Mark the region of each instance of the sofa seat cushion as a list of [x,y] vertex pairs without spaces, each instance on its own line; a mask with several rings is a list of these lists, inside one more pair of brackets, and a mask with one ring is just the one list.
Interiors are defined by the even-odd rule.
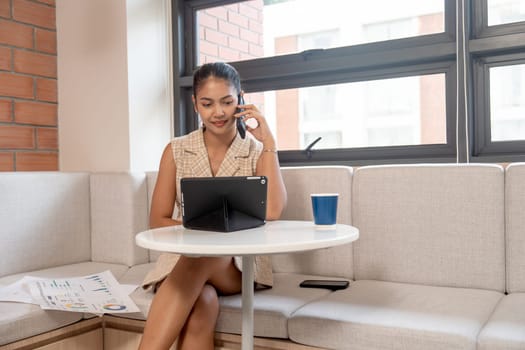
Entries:
[[288,323],[290,339],[296,342],[313,346],[342,349],[346,348],[359,349],[475,349],[477,336],[503,294],[495,291],[471,289],[416,285],[366,280],[361,280],[351,283],[348,289],[332,293],[309,304],[296,311]]
[[38,305],[18,303],[0,302],[0,335],[0,345],[6,344],[43,333],[63,327],[74,323],[83,319],[83,314],[70,312],[56,311],[46,311],[41,309]]
[[[305,304],[318,298],[327,295],[330,291],[319,289],[309,289],[299,288],[299,284],[303,279],[321,278],[317,276],[283,273],[275,273],[274,278],[274,288],[256,291],[254,299],[254,335],[259,336],[281,338],[288,338],[287,320],[294,311]],[[216,330],[220,332],[236,334],[241,334],[242,324],[242,297],[240,293],[236,295],[220,297],[220,313]],[[154,296],[151,290],[145,291],[139,287],[130,296],[140,309],[140,313],[120,314],[117,316],[122,317],[145,320]],[[131,284],[140,284],[148,271],[153,267],[155,263],[133,266],[119,281],[120,283]]]
[[478,349],[483,350],[496,350],[501,349],[510,350],[525,349],[525,293],[512,293],[502,298],[489,320],[481,332],[478,338]]
[[[288,319],[298,308],[321,297],[328,295],[330,291],[322,289],[307,289],[299,287],[300,282],[306,279],[325,278],[330,278],[317,276],[286,273],[274,273],[274,285],[272,289],[258,290],[255,292],[254,303],[254,335],[257,336],[288,339],[287,325]],[[220,313],[216,329],[217,331],[226,333],[241,334],[242,324],[242,310],[241,306],[242,296],[240,294],[231,296],[224,296],[220,298]]]
[[[0,302],[0,341],[0,345],[9,343],[60,328],[69,325],[89,316],[82,313],[60,311],[42,310],[40,306],[31,304],[8,302]],[[128,268],[122,265],[88,262],[84,263],[79,263],[19,274],[7,276],[0,278],[0,286],[6,286],[17,281],[25,276],[29,276],[51,278],[61,278],[82,276],[110,270],[117,278],[123,275]]]
[[132,313],[118,314],[119,317],[131,318],[132,319],[145,320],[148,313],[154,295],[151,290],[146,291],[140,286],[143,282],[144,278],[149,271],[155,267],[155,262],[132,266],[122,277],[118,279],[121,284],[133,284],[139,286],[130,296],[137,306],[141,311],[137,313]]

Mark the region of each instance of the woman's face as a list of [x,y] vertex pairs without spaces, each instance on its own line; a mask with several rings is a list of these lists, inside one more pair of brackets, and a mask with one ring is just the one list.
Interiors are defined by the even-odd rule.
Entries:
[[193,96],[193,100],[196,112],[199,114],[207,131],[217,134],[226,134],[235,132],[235,119],[233,115],[236,111],[238,100],[237,93],[234,87],[226,80],[212,76],[205,80],[197,91],[197,96]]

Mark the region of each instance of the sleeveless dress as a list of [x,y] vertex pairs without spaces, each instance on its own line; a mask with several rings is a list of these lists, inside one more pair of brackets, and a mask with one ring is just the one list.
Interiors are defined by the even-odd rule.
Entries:
[[[171,142],[172,151],[176,166],[176,197],[173,215],[174,219],[181,220],[180,178],[189,177],[213,177],[203,135],[204,130],[201,128],[184,136],[174,138]],[[262,152],[262,145],[252,137],[248,135],[244,140],[238,134],[227,151],[218,171],[215,176],[251,176],[255,174],[257,162]],[[142,285],[145,289],[155,286],[169,274],[181,255],[169,253],[163,253],[159,257],[155,266],[146,276]],[[273,283],[271,259],[267,256],[258,256],[255,258],[254,277],[257,286],[264,287],[271,287]],[[234,257],[235,266],[242,271],[241,257]]]

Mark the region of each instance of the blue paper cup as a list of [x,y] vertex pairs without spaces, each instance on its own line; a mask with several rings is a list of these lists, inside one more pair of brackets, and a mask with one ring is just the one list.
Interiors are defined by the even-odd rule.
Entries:
[[316,226],[323,227],[333,227],[336,223],[337,213],[338,193],[320,193],[318,194],[311,194],[312,207],[313,211],[314,222]]

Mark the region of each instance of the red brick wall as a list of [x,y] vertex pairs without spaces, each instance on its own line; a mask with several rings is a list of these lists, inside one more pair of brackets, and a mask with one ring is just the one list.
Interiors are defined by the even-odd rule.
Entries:
[[58,170],[57,111],[57,70],[55,0],[0,0],[0,171],[21,171]]
[[199,64],[218,61],[236,61],[250,59],[264,56],[263,47],[263,0],[253,0],[230,5],[217,7],[199,11],[198,15],[199,31]]

